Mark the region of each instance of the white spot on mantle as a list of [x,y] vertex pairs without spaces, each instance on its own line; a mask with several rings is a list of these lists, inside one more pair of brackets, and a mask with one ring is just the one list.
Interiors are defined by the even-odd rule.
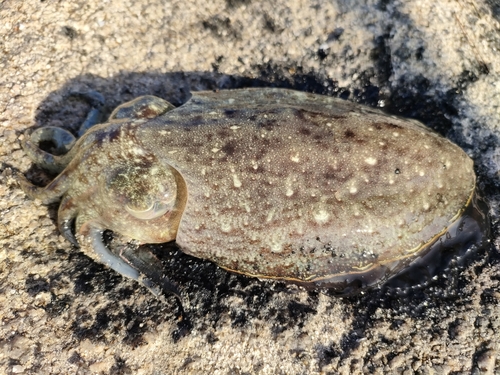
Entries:
[[136,155],[143,155],[144,153],[144,152],[141,148],[135,147],[133,149],[132,147],[132,152]]
[[372,157],[369,157],[365,159],[365,162],[370,165],[373,166],[377,164],[377,159]]
[[319,223],[324,223],[328,221],[329,217],[330,216],[328,212],[324,210],[318,210],[318,211],[314,213],[314,219]]

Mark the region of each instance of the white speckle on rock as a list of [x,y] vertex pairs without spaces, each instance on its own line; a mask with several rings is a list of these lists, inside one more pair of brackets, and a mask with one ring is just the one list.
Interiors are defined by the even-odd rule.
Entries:
[[12,373],[24,373],[25,369],[23,366],[19,365],[14,365],[12,368]]
[[239,178],[236,174],[233,174],[233,181],[234,187],[239,188],[242,186],[241,180]]
[[266,221],[267,222],[271,222],[273,218],[275,211],[274,207],[273,209],[270,209],[267,216]]
[[231,220],[226,220],[228,221],[223,221],[221,224],[221,228],[222,232],[227,233],[231,231],[232,227],[230,221]]

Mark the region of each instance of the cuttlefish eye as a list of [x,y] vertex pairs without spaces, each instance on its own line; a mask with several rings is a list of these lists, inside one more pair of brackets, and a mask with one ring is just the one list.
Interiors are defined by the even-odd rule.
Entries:
[[148,220],[153,219],[159,217],[163,215],[170,210],[172,206],[169,202],[155,201],[151,201],[150,206],[143,210],[134,208],[129,205],[125,205],[125,210],[133,216],[139,219],[144,220]]
[[106,184],[108,193],[113,196],[118,203],[122,205],[128,213],[136,218],[143,220],[149,220],[157,218],[170,211],[173,207],[176,201],[177,189],[174,176],[169,168],[157,167],[151,167],[132,166],[116,169],[107,179]]

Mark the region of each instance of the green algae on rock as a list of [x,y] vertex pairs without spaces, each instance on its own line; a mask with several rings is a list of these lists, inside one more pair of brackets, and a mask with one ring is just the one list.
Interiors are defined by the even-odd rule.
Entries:
[[[26,137],[23,146],[34,162],[46,167],[53,164],[63,171],[45,188],[36,188],[20,175],[20,184],[30,197],[52,202],[62,198],[58,216],[59,229],[73,243],[78,244],[72,233],[73,221],[78,234],[89,240],[102,262],[124,275],[140,281],[157,294],[159,284],[166,285],[159,265],[124,259],[110,250],[103,241],[102,234],[106,229],[141,243],[160,243],[174,241],[186,253],[213,261],[225,269],[251,276],[284,280],[308,286],[330,287],[343,294],[385,281],[455,231],[464,211],[475,198],[475,179],[473,162],[460,148],[416,121],[387,115],[379,111],[335,98],[283,89],[261,88],[194,93],[188,102],[177,108],[157,97],[145,96],[116,108],[107,123],[91,127],[64,156],[54,156],[40,150],[35,142]],[[40,128],[34,134],[37,140],[46,130]]]

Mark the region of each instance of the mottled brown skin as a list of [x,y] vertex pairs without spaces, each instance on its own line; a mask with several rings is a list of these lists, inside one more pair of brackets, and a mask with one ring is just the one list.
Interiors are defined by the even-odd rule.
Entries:
[[[160,243],[175,240],[184,252],[213,261],[225,268],[248,275],[324,285],[367,272],[380,272],[381,279],[395,272],[401,261],[414,258],[453,224],[473,196],[475,181],[472,160],[457,146],[415,121],[386,115],[379,111],[334,98],[282,89],[246,89],[195,93],[187,103],[176,109],[157,98],[145,97],[116,110],[108,123],[96,126],[83,136],[67,156],[67,168],[43,191],[23,184],[31,196],[52,200],[62,196],[59,217],[61,231],[74,216],[78,232],[89,237],[92,228],[112,230],[124,236],[146,243]],[[34,146],[24,145],[33,154]]]

